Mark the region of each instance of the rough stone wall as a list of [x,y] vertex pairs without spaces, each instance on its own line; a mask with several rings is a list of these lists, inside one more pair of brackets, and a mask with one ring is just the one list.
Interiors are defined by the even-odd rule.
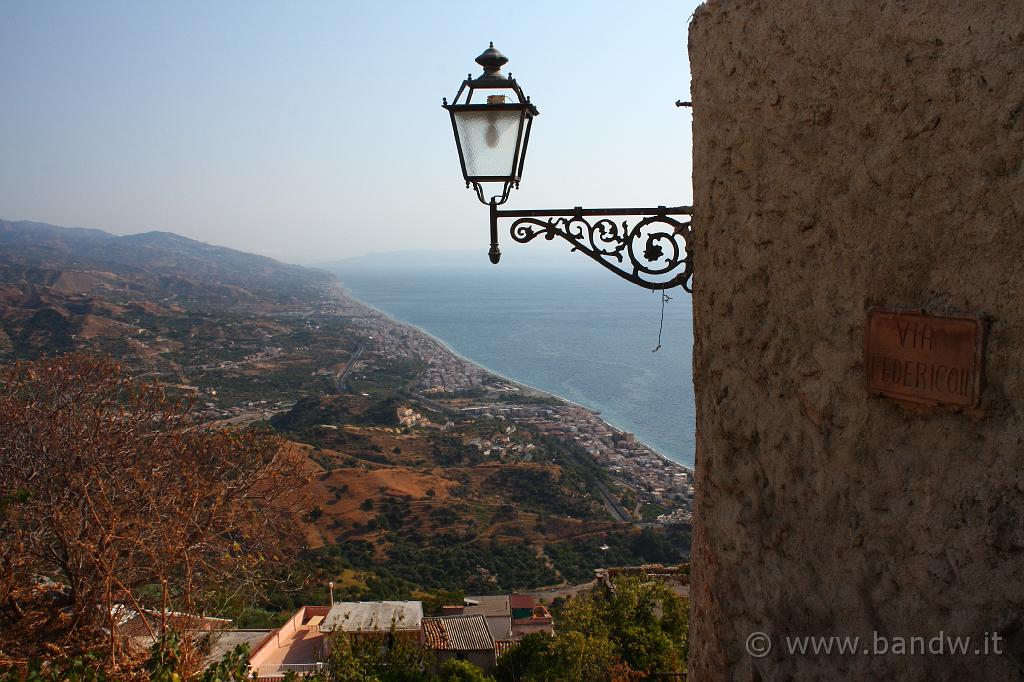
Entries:
[[[691,668],[694,680],[1018,680],[1024,646],[1010,634],[1024,616],[1024,2],[984,0],[712,0],[695,12],[689,35],[694,107],[695,325],[694,366],[698,427]],[[982,314],[990,320],[983,398],[978,410],[911,410],[866,392],[863,347],[866,312],[872,305]],[[1005,656],[789,655],[783,637],[805,635],[860,636],[870,649],[874,632],[887,636],[971,635],[977,638],[1003,627]],[[757,630],[773,637],[772,653],[756,659],[745,651],[745,640]]]

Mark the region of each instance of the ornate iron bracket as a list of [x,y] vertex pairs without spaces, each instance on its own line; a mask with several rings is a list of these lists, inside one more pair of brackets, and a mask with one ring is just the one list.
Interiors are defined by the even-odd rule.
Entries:
[[[516,218],[510,228],[511,237],[518,243],[527,243],[542,235],[548,240],[558,237],[570,243],[575,251],[580,251],[619,276],[637,285],[654,290],[662,290],[680,286],[692,293],[692,238],[691,219],[678,220],[670,216],[692,216],[692,206],[675,207],[588,209],[583,208],[546,210],[499,210],[497,201],[490,204],[491,232],[491,261],[497,263],[500,256],[497,243],[497,221],[501,218]],[[631,228],[626,220],[613,220],[605,217],[644,216]],[[602,217],[592,223],[586,217]]]

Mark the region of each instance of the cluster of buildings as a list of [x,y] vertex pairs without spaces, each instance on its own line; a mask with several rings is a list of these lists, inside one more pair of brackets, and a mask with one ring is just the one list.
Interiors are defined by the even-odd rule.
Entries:
[[[529,426],[539,432],[579,446],[616,479],[647,501],[680,508],[658,518],[658,522],[670,524],[690,522],[694,488],[693,471],[666,458],[636,439],[630,434],[614,429],[593,412],[585,408],[571,404],[545,405],[487,403],[462,408],[463,413],[483,418],[502,419]],[[513,455],[520,451],[513,447],[504,451],[500,442],[491,447]],[[530,459],[529,451],[522,451],[522,459]]]
[[[486,375],[483,371],[449,352],[444,351],[427,361],[427,367],[420,383],[424,394],[452,393],[480,387],[483,383]],[[467,371],[467,366],[474,368]]]
[[397,410],[397,418],[401,427],[413,427],[422,424],[428,423],[425,417],[411,408],[407,407],[399,407]]
[[[657,522],[669,524],[690,522],[694,487],[693,471],[664,457],[629,434],[616,429],[604,421],[593,411],[571,403],[539,404],[522,401],[520,387],[497,379],[481,368],[449,351],[432,338],[344,297],[339,309],[368,340],[368,348],[386,358],[399,359],[417,358],[428,367],[417,384],[423,396],[482,388],[486,389],[475,404],[457,406],[461,414],[486,420],[500,419],[530,427],[539,432],[579,446],[640,500],[668,507],[673,511],[658,517]],[[533,457],[528,447],[516,445],[506,438],[499,442],[477,444],[485,455],[529,460]]]
[[354,331],[366,340],[367,349],[385,360],[403,360],[413,358],[426,364],[426,369],[419,382],[420,390],[426,394],[449,393],[469,390],[483,385],[489,374],[481,368],[459,357],[430,336],[401,324],[386,316],[344,296],[337,305],[337,312],[346,316]]
[[219,635],[211,659],[241,643],[250,644],[249,665],[255,679],[268,682],[280,679],[290,672],[301,674],[318,671],[329,655],[333,636],[374,638],[386,641],[398,637],[423,645],[433,654],[435,668],[451,658],[466,660],[486,671],[495,667],[498,656],[516,640],[527,634],[537,632],[553,633],[553,620],[547,609],[531,597],[522,595],[467,597],[463,604],[444,607],[441,617],[425,617],[421,601],[337,602],[330,606],[303,606],[284,625],[274,630],[225,630]]
[[[126,605],[118,606],[115,614],[119,635],[125,638],[130,648],[145,653],[163,626],[176,630],[206,633],[209,647],[205,657],[211,664],[244,643],[250,651],[248,662],[253,681],[276,682],[292,673],[301,677],[323,669],[339,636],[359,640],[370,646],[391,646],[398,638],[425,648],[431,655],[433,672],[437,672],[448,659],[464,660],[488,672],[494,669],[500,656],[522,637],[535,633],[554,634],[554,621],[548,609],[533,596],[522,593],[465,597],[460,604],[443,606],[439,616],[424,616],[422,601],[386,601],[334,602],[330,605],[309,605],[301,607],[283,625],[275,629],[230,629],[226,619],[172,612],[138,611]],[[616,578],[623,575],[662,583],[682,598],[690,598],[689,565],[669,566],[653,564],[638,566],[595,569],[595,587],[608,593],[616,591]]]
[[498,459],[502,461],[530,461],[537,447],[535,443],[529,441],[528,437],[518,437],[514,435],[517,430],[516,426],[511,424],[498,429],[496,433],[490,435],[473,438],[466,442],[466,446],[474,449],[484,456]]
[[[196,413],[199,417],[207,421],[228,420],[221,426],[226,426],[234,422],[242,423],[257,420],[266,420],[280,412],[286,411],[294,405],[294,400],[269,401],[265,400],[251,400],[228,406],[220,406],[214,402],[206,401],[197,406]],[[211,389],[212,396],[216,397],[216,391]]]

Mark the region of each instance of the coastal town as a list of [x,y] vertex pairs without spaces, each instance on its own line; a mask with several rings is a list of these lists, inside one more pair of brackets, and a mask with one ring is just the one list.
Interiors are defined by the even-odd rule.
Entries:
[[[632,435],[606,422],[596,411],[540,390],[497,375],[464,358],[427,333],[357,301],[335,283],[325,287],[318,298],[301,307],[274,312],[274,317],[307,328],[325,342],[336,328],[345,332],[335,338],[340,345],[346,338],[357,347],[336,364],[331,353],[312,353],[301,347],[284,350],[268,335],[229,342],[245,349],[230,360],[216,356],[185,369],[203,379],[178,386],[197,398],[197,414],[205,421],[227,427],[268,420],[293,408],[295,399],[272,392],[242,400],[223,395],[233,375],[249,376],[297,354],[328,361],[307,374],[332,390],[346,392],[351,379],[365,377],[383,368],[412,363],[418,368],[409,374],[404,392],[414,404],[397,417],[403,426],[436,426],[443,430],[448,422],[471,421],[507,423],[507,429],[525,428],[552,438],[581,452],[607,473],[615,489],[605,491],[606,506],[613,519],[641,523],[688,524],[692,517],[694,483],[693,470],[669,459]],[[505,462],[532,460],[534,446],[503,432],[493,438],[474,438],[465,444],[488,457]],[[417,411],[417,407],[448,416],[436,424]]]
[[[426,405],[450,414],[507,422],[513,430],[518,425],[528,426],[568,444],[577,446],[605,470],[633,504],[628,510],[613,502],[609,511],[620,520],[638,520],[669,524],[689,523],[692,517],[694,483],[693,470],[667,458],[639,440],[632,434],[618,429],[604,421],[597,412],[558,397],[496,375],[465,359],[425,332],[399,322],[337,290],[336,300],[325,303],[319,313],[339,315],[349,321],[356,334],[365,339],[367,356],[361,354],[339,373],[343,376],[358,371],[360,363],[375,355],[388,362],[413,360],[423,364],[424,370],[413,386],[413,395]],[[530,446],[517,446],[507,434],[494,439],[471,443],[487,456],[530,460]],[[663,507],[665,512],[649,518],[640,514],[642,503]]]

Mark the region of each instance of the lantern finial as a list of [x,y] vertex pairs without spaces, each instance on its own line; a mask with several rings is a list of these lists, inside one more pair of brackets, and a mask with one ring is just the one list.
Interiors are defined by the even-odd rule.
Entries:
[[509,61],[501,52],[494,48],[494,45],[491,41],[489,48],[474,60],[485,70],[478,80],[494,80],[501,79],[500,69]]

